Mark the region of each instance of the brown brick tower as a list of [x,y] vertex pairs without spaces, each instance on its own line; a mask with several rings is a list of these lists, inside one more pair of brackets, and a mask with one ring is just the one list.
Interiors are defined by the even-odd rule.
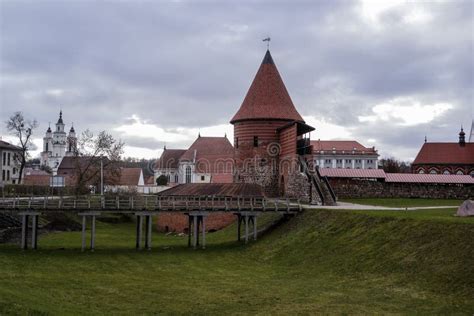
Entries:
[[303,119],[296,109],[291,99],[268,49],[266,54],[240,108],[230,122],[234,127],[235,169],[236,173],[234,181],[261,184],[267,196],[280,196],[287,195],[287,188],[298,160],[298,155],[305,155],[311,152],[310,148],[309,139],[302,136],[315,129],[304,123]]

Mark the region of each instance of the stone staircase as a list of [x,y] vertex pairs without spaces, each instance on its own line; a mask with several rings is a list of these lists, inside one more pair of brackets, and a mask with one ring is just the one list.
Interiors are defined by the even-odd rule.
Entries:
[[21,227],[22,224],[20,220],[13,216],[8,214],[1,214],[0,212],[0,229],[12,228],[17,227]]
[[319,171],[319,167],[315,167],[315,171],[310,170],[307,163],[303,157],[299,155],[299,162],[301,166],[303,171],[306,175],[310,181],[312,186],[316,191],[323,206],[324,205],[337,205],[337,198],[334,192],[331,187],[327,178],[322,176]]

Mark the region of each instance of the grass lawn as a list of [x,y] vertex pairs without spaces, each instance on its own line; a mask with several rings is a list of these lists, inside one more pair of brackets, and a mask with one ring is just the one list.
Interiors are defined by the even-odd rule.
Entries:
[[[408,218],[356,211],[309,210],[248,245],[235,243],[235,226],[207,235],[208,246],[206,250],[194,250],[186,248],[187,238],[154,233],[152,251],[134,251],[134,223],[111,224],[99,223],[97,230],[96,252],[80,253],[80,232],[55,233],[42,236],[37,251],[20,251],[16,245],[0,245],[0,314],[229,314],[312,314],[316,313],[363,314],[401,313],[446,314],[450,313],[473,314],[474,307],[474,224],[467,222],[425,220],[431,216]],[[268,222],[273,218],[261,218],[258,223]]]
[[410,198],[354,198],[352,199],[340,199],[341,202],[345,202],[366,205],[380,206],[387,207],[415,207],[448,206],[458,206],[462,204],[463,200],[449,199],[432,199]]
[[411,210],[407,211],[401,210],[349,210],[347,211],[357,214],[366,214],[371,216],[382,217],[393,217],[403,219],[415,219],[433,221],[452,222],[461,223],[474,224],[474,217],[460,217],[454,216],[457,210],[450,208],[444,209],[433,209]]

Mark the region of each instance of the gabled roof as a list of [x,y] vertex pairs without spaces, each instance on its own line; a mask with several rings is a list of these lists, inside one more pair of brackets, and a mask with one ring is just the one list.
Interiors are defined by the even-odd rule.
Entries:
[[187,150],[177,149],[165,149],[162,154],[161,156],[156,163],[155,168],[158,169],[174,169],[178,168],[180,158],[186,151]]
[[136,185],[134,186],[139,185],[141,174],[142,176],[142,169],[140,168],[121,168],[120,173],[120,177],[116,184],[117,185],[130,185],[128,186]]
[[232,172],[232,170],[226,170],[223,162],[233,159],[234,149],[227,137],[203,137],[199,136],[191,146],[181,157],[180,161],[185,161],[194,162],[195,158],[196,165],[195,170],[201,173],[216,173],[214,172],[225,173]]
[[326,176],[332,178],[366,178],[385,179],[386,175],[383,169],[348,169],[326,168],[320,168],[320,172],[322,176]]
[[296,109],[291,99],[268,49],[266,54],[241,106],[230,122],[233,124],[239,121],[246,120],[273,119],[305,122]]
[[458,143],[424,143],[413,163],[413,165],[426,164],[463,164],[474,165],[474,143],[466,143],[463,147]]
[[344,141],[333,140],[329,141],[316,140],[310,142],[313,147],[314,152],[326,151],[330,152],[335,150],[338,152],[344,151],[348,153],[353,151],[358,152],[372,153],[376,153],[375,149],[366,147],[354,140]]
[[7,142],[0,140],[0,149],[12,150],[13,151],[21,151],[21,148],[17,146],[11,144]]

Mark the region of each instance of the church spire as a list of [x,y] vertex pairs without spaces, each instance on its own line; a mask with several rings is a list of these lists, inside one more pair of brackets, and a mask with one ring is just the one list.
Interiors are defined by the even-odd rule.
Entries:
[[59,117],[57,124],[65,124],[63,123],[62,114],[62,110],[60,110]]
[[462,146],[466,145],[465,144],[465,131],[464,133],[463,128],[461,125],[461,130],[459,134],[459,144]]

